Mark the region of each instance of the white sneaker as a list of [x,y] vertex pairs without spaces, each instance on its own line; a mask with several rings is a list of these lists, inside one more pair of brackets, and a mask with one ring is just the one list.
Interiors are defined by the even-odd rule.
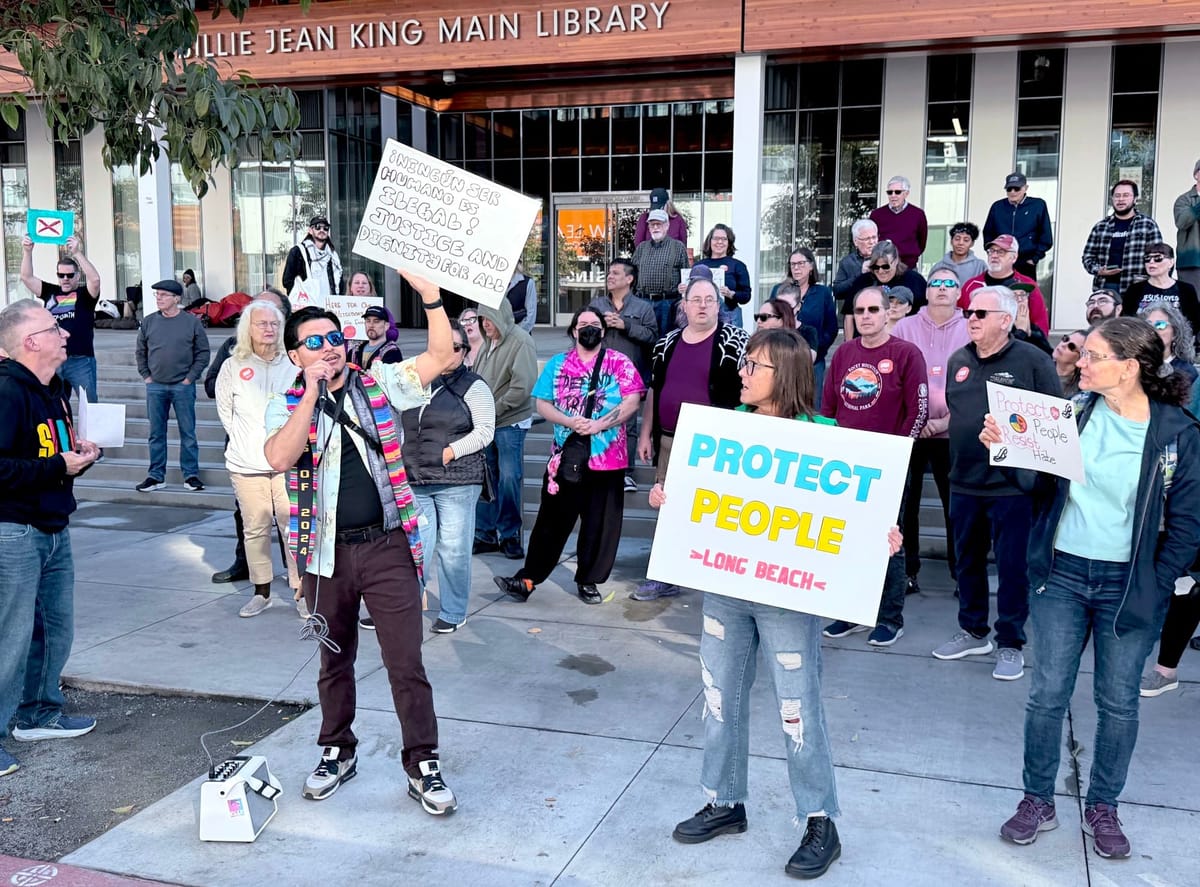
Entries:
[[274,598],[261,596],[256,594],[239,610],[239,616],[245,618],[256,616],[263,612],[266,609],[274,605]]
[[295,601],[295,605],[298,616],[303,620],[308,620],[311,616],[306,600],[306,598],[302,597]]
[[992,676],[998,680],[1010,681],[1019,679],[1023,676],[1024,662],[1022,651],[1012,648],[999,648]]
[[418,768],[421,775],[417,778],[408,777],[408,795],[419,801],[426,812],[432,815],[442,815],[453,812],[457,806],[456,798],[453,793],[446,785],[441,776],[439,760],[427,760],[419,763]]

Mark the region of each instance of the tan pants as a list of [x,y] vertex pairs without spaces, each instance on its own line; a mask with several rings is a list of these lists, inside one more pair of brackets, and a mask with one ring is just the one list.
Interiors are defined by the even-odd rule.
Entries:
[[670,459],[671,451],[673,443],[673,437],[663,434],[660,438],[658,456],[655,475],[655,482],[659,484],[664,484]]
[[[282,531],[286,534],[290,518],[290,506],[286,486],[286,474],[281,472],[268,475],[249,475],[230,472],[230,477],[243,518],[246,558],[251,581],[257,585],[270,583],[274,575],[271,555],[273,518]],[[292,551],[287,549],[286,560],[289,587],[296,590],[300,584]]]

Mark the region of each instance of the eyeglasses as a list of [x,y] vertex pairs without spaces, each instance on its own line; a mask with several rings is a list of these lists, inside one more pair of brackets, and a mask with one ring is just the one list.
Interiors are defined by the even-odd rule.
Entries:
[[939,288],[939,287],[950,288],[959,288],[959,282],[952,279],[946,279],[938,278],[929,281],[928,287]]
[[988,256],[997,255],[1005,255],[1013,251],[998,247],[987,248],[986,253]]
[[328,342],[329,345],[336,348],[344,345],[345,341],[344,335],[339,331],[334,330],[324,335],[313,334],[306,337],[300,342],[304,347],[311,351],[317,351],[322,349],[324,343]]
[[330,231],[330,226],[326,224],[317,224],[310,227],[314,230],[321,231]]
[[278,329],[281,325],[281,323],[277,321],[257,321],[252,323],[254,327],[261,329]]
[[803,266],[811,264],[807,259],[799,259],[797,260],[793,260],[789,262],[789,265],[793,267],[798,266]]
[[53,326],[46,328],[27,334],[26,338],[36,336],[48,332],[54,332],[61,337],[65,331],[57,321]]
[[1078,346],[1071,340],[1069,335],[1063,335],[1061,339],[1061,344],[1067,348],[1070,352],[1078,352],[1079,350]]
[[1166,260],[1166,256],[1163,254],[1158,253],[1146,255],[1144,261],[1148,264],[1162,262]]
[[998,313],[996,314],[1007,313],[997,309],[963,308],[963,313],[964,317],[969,320],[973,317],[979,320],[985,320],[990,313]]
[[1114,306],[1117,303],[1113,297],[1107,295],[1091,296],[1084,304],[1088,306],[1099,305],[1106,303]]
[[761,313],[753,315],[753,319],[759,323],[763,323],[773,319],[779,319],[780,315],[773,313]]
[[906,192],[903,190],[894,190],[888,189],[885,193],[890,196],[902,195]]
[[689,297],[686,301],[701,307],[710,307],[716,304],[717,300],[712,297]]
[[1162,331],[1171,327],[1170,321],[1159,319],[1151,322],[1153,327],[1156,331]]
[[478,317],[461,317],[459,323],[464,326],[473,325],[478,322]]
[[464,344],[454,343],[452,346],[454,353],[462,353],[464,352],[469,353],[471,349],[469,344]]
[[855,306],[853,310],[856,315],[863,315],[868,313],[873,314],[877,314],[884,310],[882,306],[876,305],[871,305],[869,306]]
[[57,272],[57,277],[62,280],[69,279],[75,277],[77,272],[73,271],[68,273]]
[[756,361],[750,358],[743,356],[739,363],[739,369],[745,369],[748,376],[753,376],[758,368],[775,369],[775,366]]
[[869,269],[873,271],[886,271],[891,269],[892,265],[888,263],[869,264]]
[[1080,349],[1079,354],[1079,360],[1088,362],[1114,360],[1123,360],[1125,359],[1113,354],[1105,355],[1099,354],[1086,349]]

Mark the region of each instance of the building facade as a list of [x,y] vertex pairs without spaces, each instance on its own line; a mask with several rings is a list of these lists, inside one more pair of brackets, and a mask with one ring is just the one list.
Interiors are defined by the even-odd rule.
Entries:
[[[263,3],[239,23],[225,16],[205,23],[193,53],[298,91],[302,114],[302,155],[292,163],[270,164],[250,155],[234,170],[220,169],[206,197],[198,201],[165,157],[145,178],[130,169],[105,170],[97,131],[67,144],[54,143],[35,108],[14,131],[0,125],[0,205],[4,226],[3,301],[27,296],[17,277],[27,209],[72,209],[107,296],[121,297],[127,287],[192,268],[209,299],[278,282],[284,256],[315,213],[328,214],[346,268],[367,271],[405,321],[419,319],[396,274],[350,254],[354,235],[385,140],[392,137],[542,201],[523,258],[540,291],[539,322],[559,323],[602,286],[607,261],[632,251],[634,226],[652,188],[666,186],[689,227],[688,246],[698,257],[707,231],[720,221],[736,231],[738,256],[751,268],[757,300],[782,276],[792,246],[812,247],[825,279],[850,248],[849,225],[881,203],[888,178],[906,176],[931,225],[922,271],[944,254],[949,226],[966,219],[981,225],[1013,169],[1027,175],[1030,194],[1047,200],[1054,223],[1055,248],[1039,270],[1056,329],[1080,326],[1090,282],[1078,259],[1090,227],[1106,213],[1108,186],[1124,177],[1141,184],[1140,209],[1156,218],[1168,242],[1175,239],[1171,205],[1192,183],[1200,98],[1200,0],[1140,7],[1134,22],[1127,3],[1067,0],[1037,24],[1024,24],[1028,6],[1011,1],[967,14],[946,0],[924,0],[911,9],[752,0],[739,5],[705,0],[578,6],[511,1],[497,9],[462,0],[437,4],[387,0],[314,2],[305,18],[293,7]],[[55,248],[38,246],[34,270],[47,275]]]

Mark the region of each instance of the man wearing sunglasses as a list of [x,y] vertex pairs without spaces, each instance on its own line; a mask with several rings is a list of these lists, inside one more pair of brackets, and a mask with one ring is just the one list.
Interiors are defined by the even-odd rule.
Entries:
[[[95,719],[63,715],[64,700],[58,682],[72,646],[74,568],[67,521],[75,509],[72,480],[92,464],[99,452],[94,444],[75,438],[64,384],[55,372],[67,358],[68,334],[36,300],[22,299],[0,311],[0,348],[10,358],[0,361],[0,531],[0,699],[0,737],[15,718],[14,739],[21,742],[78,737],[94,729]],[[16,772],[19,766],[15,757],[0,746],[0,777]]]
[[[919,347],[889,334],[887,320],[889,298],[882,287],[870,286],[853,296],[853,318],[859,338],[847,341],[835,351],[825,377],[821,412],[840,426],[915,439],[919,438],[928,418],[928,390],[926,365]],[[903,609],[906,593],[905,555],[902,548],[889,559],[877,620],[867,642],[874,646],[890,646],[903,635]],[[838,620],[825,627],[824,635],[835,639],[872,628]],[[897,524],[902,521],[904,510],[902,503]]]
[[139,492],[152,492],[165,486],[168,450],[167,427],[169,413],[173,408],[180,435],[180,467],[186,489],[196,492],[206,489],[199,477],[199,448],[196,436],[196,385],[209,363],[210,349],[207,334],[198,317],[181,309],[183,286],[171,278],[155,283],[152,288],[157,310],[146,315],[139,330],[135,352],[139,374],[146,383],[147,413],[150,425],[149,447],[150,465],[146,479],[134,488]]
[[318,740],[323,755],[301,792],[309,800],[325,800],[356,774],[355,681],[359,607],[364,601],[374,622],[404,741],[400,759],[408,777],[408,794],[433,816],[455,810],[455,797],[442,778],[437,754],[438,730],[431,689],[421,659],[422,546],[417,512],[402,457],[397,413],[430,402],[432,384],[455,360],[451,328],[436,285],[405,272],[405,277],[422,298],[428,323],[428,349],[399,364],[377,364],[370,373],[347,370],[345,344],[337,315],[315,306],[295,311],[284,327],[285,348],[300,372],[295,388],[285,395],[272,395],[267,403],[265,455],[273,470],[288,472],[293,514],[289,534],[309,611],[328,626],[330,646],[322,645],[318,691],[323,720]]
[[56,268],[56,282],[44,281],[34,275],[32,259],[34,242],[26,235],[22,241],[21,281],[29,291],[42,300],[56,320],[71,335],[67,340],[67,359],[56,371],[68,384],[68,398],[75,387],[82,388],[91,403],[97,402],[97,365],[94,349],[94,331],[95,313],[101,292],[101,279],[96,269],[83,253],[77,235],[68,239]]
[[1019,253],[1019,246],[1016,238],[1008,234],[1001,234],[986,243],[987,269],[984,274],[967,280],[963,285],[958,305],[964,309],[968,307],[975,292],[985,287],[1003,286],[1011,289],[1018,283],[1028,294],[1029,321],[1039,329],[1043,337],[1049,332],[1049,319],[1045,301],[1036,281],[1015,269]]
[[910,268],[917,268],[927,242],[928,230],[927,218],[922,209],[908,202],[910,186],[908,179],[902,176],[895,176],[889,180],[885,190],[887,202],[870,213],[869,218],[876,224],[879,241],[890,240],[896,245],[901,261]]
[[1037,265],[1053,245],[1053,233],[1048,208],[1044,200],[1028,195],[1028,185],[1026,177],[1021,172],[1014,172],[1007,176],[1005,183],[1006,198],[999,199],[992,204],[983,228],[985,242],[990,243],[1003,234],[1012,236],[1018,244],[1018,254],[1015,265],[1017,271],[1033,280],[1037,279]]
[[[949,414],[950,466],[950,516],[955,535],[956,577],[959,594],[959,631],[931,653],[936,659],[949,660],[989,654],[999,646],[992,677],[1010,682],[1023,676],[1024,626],[1028,616],[1027,552],[1032,521],[1032,493],[1037,472],[989,466],[989,449],[978,440],[983,418],[989,411],[987,382],[1062,397],[1062,390],[1052,357],[1037,347],[1012,335],[1018,315],[1017,297],[1005,286],[978,288],[966,312],[969,343],[952,355],[947,365],[946,398]],[[995,645],[989,637],[989,589],[987,556],[993,550],[999,578]]]
[[312,304],[324,305],[329,296],[344,293],[344,274],[340,257],[331,244],[331,232],[329,220],[323,215],[317,215],[311,218],[307,233],[301,242],[292,247],[286,258],[282,279],[283,287],[297,308]]

